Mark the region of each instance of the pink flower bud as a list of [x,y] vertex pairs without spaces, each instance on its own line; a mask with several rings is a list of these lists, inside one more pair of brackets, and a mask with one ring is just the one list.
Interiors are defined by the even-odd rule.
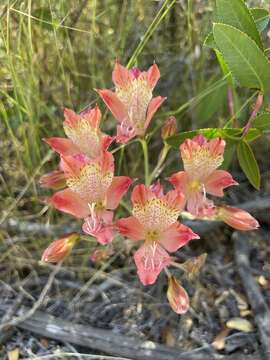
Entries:
[[228,206],[222,206],[217,209],[217,220],[221,220],[227,224],[235,229],[245,231],[257,229],[259,226],[259,224],[257,220],[247,212],[241,209]]
[[174,312],[178,314],[183,314],[187,312],[189,308],[189,298],[187,293],[174,276],[170,276],[169,279],[168,285],[167,296],[169,303]]
[[39,182],[41,186],[47,188],[51,188],[57,190],[64,188],[66,185],[66,181],[65,177],[64,172],[59,170],[56,170],[44,175],[41,177]]
[[52,242],[46,249],[43,253],[41,261],[48,262],[56,263],[63,260],[64,259],[70,254],[76,242],[79,238],[80,235],[77,233],[71,233],[60,239],[58,239]]
[[161,135],[163,139],[167,139],[169,137],[173,135],[177,132],[177,125],[176,118],[172,116],[165,121],[165,122],[161,130]]

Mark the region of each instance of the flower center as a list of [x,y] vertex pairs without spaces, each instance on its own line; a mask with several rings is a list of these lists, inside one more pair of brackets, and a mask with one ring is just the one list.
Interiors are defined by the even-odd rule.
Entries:
[[152,243],[152,242],[156,242],[158,240],[159,236],[159,232],[156,230],[149,230],[146,232],[145,239],[147,241],[148,241]]
[[198,180],[194,180],[192,181],[188,184],[188,188],[189,192],[197,192],[201,190],[201,184]]

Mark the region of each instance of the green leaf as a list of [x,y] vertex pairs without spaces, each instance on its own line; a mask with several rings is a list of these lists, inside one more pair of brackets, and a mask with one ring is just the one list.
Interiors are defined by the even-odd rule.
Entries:
[[263,47],[261,39],[254,20],[248,8],[243,0],[216,0],[216,4],[217,14],[218,21],[217,22],[232,26],[245,33],[252,39],[254,40],[261,49],[263,49]]
[[254,127],[262,131],[270,131],[270,113],[263,113],[265,114],[258,115],[253,121],[253,127]]
[[217,23],[213,25],[213,32],[215,41],[233,75],[243,87],[254,88],[260,89],[262,91],[270,88],[270,63],[263,53],[252,39],[238,29],[228,25]]
[[251,184],[255,187],[258,191],[260,187],[260,173],[258,165],[256,159],[250,146],[247,142],[243,141],[242,141],[238,144],[237,149],[237,154],[240,166],[243,171]]
[[[242,128],[204,128],[206,129],[201,129],[183,132],[172,136],[166,139],[166,142],[174,148],[178,149],[179,145],[183,143],[187,138],[191,139],[198,134],[202,134],[208,139],[212,139],[218,137],[234,142],[238,142],[242,140],[242,136],[243,130]],[[260,130],[251,128],[245,138],[247,141],[251,141],[261,135]]]
[[210,47],[208,48],[213,48],[213,49],[217,47],[215,42],[213,32],[211,31],[206,37],[204,41],[203,46]]
[[[224,84],[218,88],[210,94],[202,99],[195,107],[196,116],[197,120],[197,125],[199,126],[203,126],[203,124],[207,123],[209,120],[213,118],[214,114],[221,109],[222,109],[227,99],[227,85],[225,81]],[[214,127],[217,124],[213,123]]]
[[229,167],[231,163],[234,158],[234,155],[236,150],[236,146],[235,142],[233,142],[229,140],[227,140],[224,154],[224,160],[221,166],[221,169],[227,170]]
[[251,15],[252,15],[255,21],[256,26],[259,32],[262,32],[268,25],[270,19],[270,15],[268,11],[262,8],[250,8]]

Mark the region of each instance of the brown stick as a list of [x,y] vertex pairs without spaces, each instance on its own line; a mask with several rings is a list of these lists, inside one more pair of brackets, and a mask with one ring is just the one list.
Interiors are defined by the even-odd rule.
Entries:
[[233,235],[235,255],[235,260],[238,267],[238,271],[240,276],[246,293],[253,312],[256,324],[257,324],[263,349],[265,355],[265,359],[270,359],[270,310],[264,299],[259,287],[255,281],[252,275],[251,271],[249,258],[250,254],[249,239],[245,233],[235,232]]
[[[32,316],[17,324],[18,327],[39,335],[61,341],[70,343],[94,350],[101,351],[112,355],[134,360],[213,360],[261,360],[260,353],[254,353],[250,355],[239,353],[227,356],[219,354],[215,352],[211,345],[202,347],[188,352],[182,352],[178,349],[155,343],[151,341],[147,341],[137,338],[117,334],[109,330],[105,330],[77,324],[57,318],[37,310]],[[28,313],[30,309],[22,308],[20,313]]]

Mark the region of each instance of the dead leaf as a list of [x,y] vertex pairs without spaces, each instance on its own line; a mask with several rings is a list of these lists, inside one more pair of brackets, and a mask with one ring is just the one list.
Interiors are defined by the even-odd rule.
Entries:
[[8,360],[18,360],[19,358],[19,348],[16,348],[8,352]]
[[251,322],[246,319],[235,317],[237,318],[233,318],[227,321],[226,325],[228,328],[237,330],[245,332],[251,332],[255,329],[254,328]]
[[213,347],[217,350],[223,350],[225,347],[225,340],[228,335],[230,331],[230,329],[229,328],[225,328],[217,335],[212,344]]

